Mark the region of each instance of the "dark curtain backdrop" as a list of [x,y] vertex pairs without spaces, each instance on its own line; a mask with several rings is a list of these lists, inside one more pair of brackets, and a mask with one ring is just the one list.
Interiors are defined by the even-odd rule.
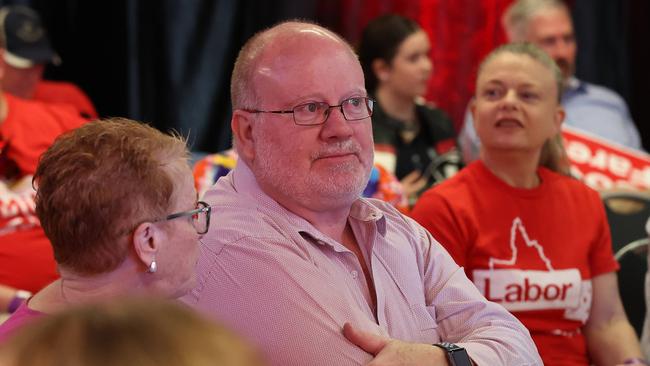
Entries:
[[[230,147],[229,75],[238,50],[244,41],[257,31],[284,19],[301,18],[314,20],[339,32],[354,44],[358,41],[361,30],[370,19],[385,12],[396,12],[416,19],[430,35],[433,47],[432,56],[435,69],[427,97],[449,113],[459,129],[466,105],[473,91],[476,68],[479,60],[491,49],[505,40],[499,22],[503,10],[513,0],[290,0],[268,1],[234,0],[114,0],[110,1],[50,0],[0,1],[0,4],[19,3],[29,4],[41,13],[52,39],[64,62],[60,67],[49,67],[46,72],[47,78],[72,80],[90,94],[101,116],[125,116],[149,122],[162,130],[175,129],[188,136],[194,150],[217,151]],[[650,8],[647,0],[572,0],[568,3],[573,7],[579,45],[578,74],[581,78],[613,88],[626,98],[647,148],[650,144],[649,110],[642,105],[648,100],[649,63]]]

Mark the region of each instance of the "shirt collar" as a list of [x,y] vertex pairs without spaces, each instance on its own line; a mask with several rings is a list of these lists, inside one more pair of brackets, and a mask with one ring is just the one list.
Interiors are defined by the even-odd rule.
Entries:
[[352,205],[350,213],[350,218],[361,222],[370,223],[374,223],[377,227],[378,233],[384,237],[386,233],[386,219],[384,213],[366,199],[364,198],[358,198]]
[[[378,234],[385,238],[386,232],[386,218],[382,211],[377,208],[364,198],[358,198],[352,205],[348,219],[352,221],[351,225],[375,225]],[[305,220],[304,221],[309,227],[298,228],[299,233],[302,237],[319,245],[326,245],[331,247],[338,252],[346,252],[350,251],[341,244],[336,242],[323,234]],[[359,242],[359,245],[364,245],[363,243]],[[370,248],[374,247],[371,243]]]
[[582,93],[586,91],[586,84],[578,79],[574,76],[572,76],[567,79],[567,81],[565,85],[565,93]]

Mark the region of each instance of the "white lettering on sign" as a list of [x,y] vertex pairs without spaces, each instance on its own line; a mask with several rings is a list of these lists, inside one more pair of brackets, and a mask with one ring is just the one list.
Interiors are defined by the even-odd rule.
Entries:
[[586,164],[590,161],[591,157],[591,150],[587,145],[577,141],[567,141],[565,148],[567,155],[572,162],[579,164]]
[[4,181],[0,181],[0,235],[5,235],[13,232],[19,229],[25,229],[40,225],[38,219],[35,215],[35,206],[34,199],[36,193],[30,185],[28,189],[22,190],[18,192],[9,189],[7,185]]
[[634,169],[632,172],[629,179],[631,183],[635,186],[641,187],[643,188],[650,189],[650,167],[644,167],[644,170]]
[[631,161],[625,157],[616,154],[602,149],[596,149],[593,153],[590,147],[583,143],[578,141],[568,141],[566,148],[567,155],[571,161],[577,164],[585,164],[596,169],[610,172],[610,173],[619,177],[629,177],[633,167]]
[[567,139],[565,144],[567,155],[571,164],[571,173],[583,180],[586,184],[595,189],[610,189],[615,187],[624,188],[634,187],[644,189],[650,189],[650,166],[639,168],[635,167],[632,161],[627,157],[605,149],[596,147],[592,147],[580,141]]
[[0,217],[5,218],[13,217],[20,214],[25,215],[33,214],[35,205],[34,202],[35,193],[19,194],[15,194],[0,194]]
[[472,275],[475,284],[488,300],[499,303],[511,311],[573,308],[579,306],[581,278],[579,271],[574,269],[547,271],[506,269],[497,269],[493,270],[475,270]]
[[[487,299],[500,304],[510,311],[565,309],[564,318],[585,322],[590,311],[592,293],[590,280],[582,280],[580,272],[577,268],[555,270],[550,258],[546,256],[543,245],[536,240],[530,238],[520,217],[514,218],[510,230],[509,247],[511,251],[510,258],[488,258],[488,269],[478,269],[473,271],[473,282]],[[526,247],[536,249],[528,252],[526,263],[534,263],[539,259],[539,263],[543,263],[545,270],[522,269],[518,262],[521,249]]]

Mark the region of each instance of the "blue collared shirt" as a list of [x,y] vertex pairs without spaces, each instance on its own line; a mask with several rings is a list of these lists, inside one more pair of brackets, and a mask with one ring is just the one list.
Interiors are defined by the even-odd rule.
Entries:
[[[617,144],[642,151],[640,135],[631,117],[625,101],[615,92],[604,87],[581,81],[572,76],[568,82],[561,101],[567,113],[564,123],[569,126],[577,128]],[[473,125],[473,119],[468,107],[465,117],[464,125],[459,136],[459,141],[463,154],[464,161],[468,163],[479,157],[480,142]]]

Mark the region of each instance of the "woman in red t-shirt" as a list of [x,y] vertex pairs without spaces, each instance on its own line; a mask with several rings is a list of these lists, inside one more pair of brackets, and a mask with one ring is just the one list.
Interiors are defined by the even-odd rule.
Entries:
[[549,365],[585,365],[644,364],[636,336],[626,317],[619,296],[615,272],[618,266],[613,257],[609,230],[601,201],[597,193],[568,175],[568,166],[560,135],[560,129],[565,113],[559,102],[563,78],[555,62],[540,49],[530,44],[509,44],[496,49],[482,62],[478,73],[475,99],[470,107],[482,146],[481,159],[462,170],[459,174],[426,192],[416,204],[411,215],[432,233],[465,270],[468,276],[489,300],[502,304],[527,326],[545,363]]

